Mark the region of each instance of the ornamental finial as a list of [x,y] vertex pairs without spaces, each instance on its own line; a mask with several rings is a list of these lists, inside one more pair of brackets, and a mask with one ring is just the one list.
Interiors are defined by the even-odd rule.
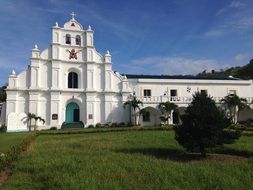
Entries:
[[11,75],[15,76],[16,74],[15,70],[13,69],[11,73]]
[[76,15],[73,11],[70,15],[72,16],[72,20],[75,20],[75,17]]

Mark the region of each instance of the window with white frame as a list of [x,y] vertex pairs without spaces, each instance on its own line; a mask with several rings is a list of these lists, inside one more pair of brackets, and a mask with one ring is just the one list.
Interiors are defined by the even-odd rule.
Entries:
[[143,93],[144,97],[151,97],[151,89],[144,89]]
[[236,90],[229,90],[229,94],[233,94],[236,95]]
[[177,96],[177,90],[175,89],[171,89],[170,92],[170,96],[173,97]]
[[208,91],[205,89],[201,89],[200,91],[201,95],[203,93],[208,94]]

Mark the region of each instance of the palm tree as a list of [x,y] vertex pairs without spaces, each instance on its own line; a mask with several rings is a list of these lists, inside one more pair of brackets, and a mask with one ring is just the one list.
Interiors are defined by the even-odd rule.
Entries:
[[31,131],[32,127],[32,122],[33,118],[35,121],[34,130],[35,130],[37,125],[37,121],[39,120],[43,122],[44,125],[45,121],[45,120],[39,116],[34,115],[36,114],[28,113],[26,119],[25,117],[28,127],[29,131]]
[[127,107],[125,106],[129,106],[130,108],[130,122],[132,125],[131,120],[132,112],[132,108],[134,112],[133,116],[134,114],[134,123],[136,126],[137,122],[136,124],[136,119],[137,115],[136,110],[140,110],[140,105],[143,106],[143,102],[139,100],[138,100],[136,96],[130,96],[130,99],[123,104],[124,109]]
[[178,106],[175,104],[168,101],[167,102],[163,102],[158,105],[159,110],[163,113],[162,114],[160,118],[161,120],[162,121],[168,124],[168,121],[171,117],[171,111],[175,110],[173,111],[177,110]]
[[34,117],[35,121],[34,131],[37,127],[37,122],[38,120],[43,122],[44,125],[45,121],[45,120],[39,116],[36,116]]
[[31,113],[28,113],[27,117],[26,118],[26,119],[28,126],[29,131],[31,131],[31,127],[32,119],[35,119],[36,115]]
[[235,94],[230,94],[221,99],[221,103],[226,106],[228,112],[230,117],[231,117],[233,123],[236,124],[238,122],[239,112],[244,109],[246,108],[250,108],[247,104],[247,100],[243,98],[241,98]]

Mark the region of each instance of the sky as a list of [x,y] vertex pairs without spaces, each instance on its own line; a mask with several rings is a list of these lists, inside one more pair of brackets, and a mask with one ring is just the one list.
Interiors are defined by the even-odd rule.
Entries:
[[26,69],[30,62],[31,50],[36,43],[41,51],[49,47],[51,40],[51,28],[58,21],[60,28],[71,18],[70,13],[75,12],[77,21],[82,24],[85,29],[90,25],[94,31],[94,41],[95,47],[102,55],[108,50],[112,53],[113,70],[123,73],[134,74],[177,75],[196,74],[205,70],[218,70],[234,66],[246,65],[253,56],[253,0],[247,0],[144,0],[57,0],[0,0],[0,68],[0,85],[4,85],[8,80],[9,74],[14,68],[17,74]]

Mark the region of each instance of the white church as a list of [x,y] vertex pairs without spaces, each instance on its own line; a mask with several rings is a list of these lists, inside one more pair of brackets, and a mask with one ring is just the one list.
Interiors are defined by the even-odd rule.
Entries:
[[[219,103],[220,99],[229,94],[233,93],[239,96],[247,99],[248,103],[252,103],[253,97],[253,81],[236,79],[232,77],[221,79],[212,79],[184,76],[180,77],[160,75],[133,75],[121,74],[112,70],[112,57],[108,50],[104,55],[97,52],[94,45],[93,31],[91,27],[84,28],[75,18],[73,13],[72,18],[61,27],[57,23],[52,28],[52,41],[48,48],[42,51],[36,45],[31,51],[30,63],[27,69],[18,74],[12,71],[8,78],[7,96],[7,100],[2,107],[0,123],[6,123],[8,131],[23,131],[27,130],[27,125],[26,118],[28,113],[32,113],[45,119],[45,123],[37,122],[39,129],[47,129],[54,126],[60,129],[63,123],[69,123],[82,122],[85,127],[99,123],[103,124],[111,122],[119,122],[129,123],[131,118],[129,108],[124,110],[123,105],[133,94],[144,103],[141,108],[146,110],[145,115],[138,118],[140,125],[160,125],[160,112],[157,107],[160,102],[170,101],[178,105],[179,112],[184,110],[191,102],[193,94],[197,91],[205,91],[210,95]],[[174,123],[178,122],[178,114],[174,113],[169,123]],[[245,119],[251,118],[246,113]]]

